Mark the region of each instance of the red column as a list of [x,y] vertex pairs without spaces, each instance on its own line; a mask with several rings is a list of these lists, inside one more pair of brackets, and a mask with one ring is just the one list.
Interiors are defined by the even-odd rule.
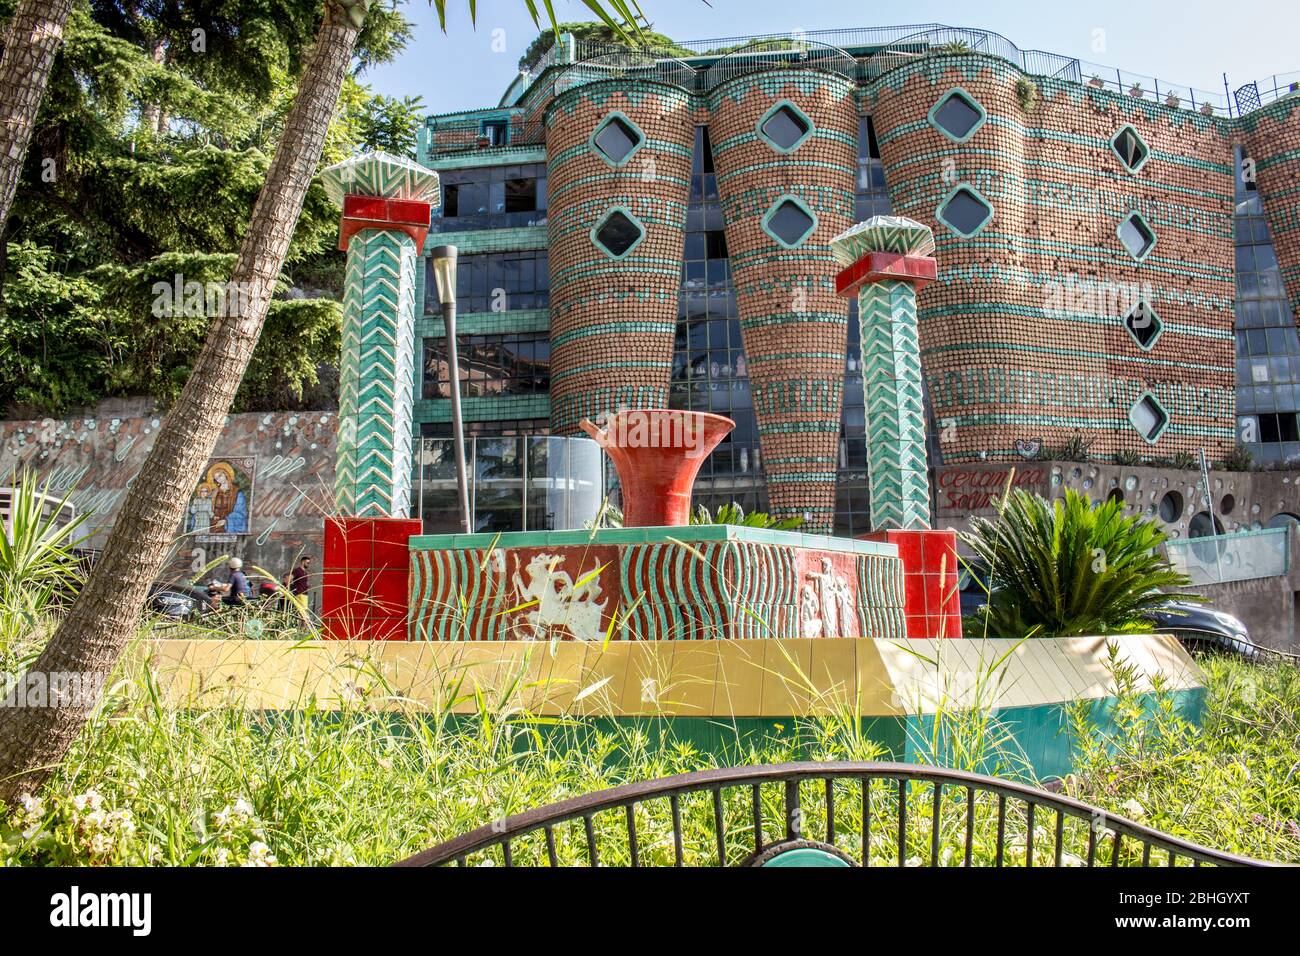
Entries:
[[337,639],[407,640],[407,614],[409,602],[409,537],[423,533],[421,519],[384,518],[328,517],[325,524],[322,594],[322,637]]

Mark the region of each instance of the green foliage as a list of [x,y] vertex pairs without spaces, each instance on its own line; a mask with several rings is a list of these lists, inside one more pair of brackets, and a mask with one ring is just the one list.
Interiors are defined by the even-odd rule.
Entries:
[[[650,51],[676,56],[694,56],[694,52],[677,44],[672,38],[644,27],[638,31],[626,20],[618,28],[606,22],[593,21],[559,23],[557,32],[571,34],[579,41],[622,46],[636,46]],[[546,27],[533,41],[520,59],[518,65],[521,72],[532,69],[553,45],[556,31]]]
[[[228,0],[196,0],[181,11],[170,3],[140,5],[112,0],[76,0],[42,105],[8,227],[8,258],[0,260],[0,412],[23,416],[59,415],[109,396],[141,393],[168,402],[178,391],[214,317],[175,312],[157,316],[151,309],[156,283],[224,282],[228,277],[323,11],[319,0],[271,0],[254,8]],[[286,267],[236,407],[239,411],[291,406],[319,381],[318,370],[337,361],[338,306],[344,261],[336,246],[339,213],[317,180],[310,188],[286,258]],[[361,148],[366,130],[398,146],[405,119],[348,75],[327,139],[323,163],[337,162]],[[357,72],[394,56],[411,33],[400,11],[369,3],[354,63]],[[415,100],[397,106],[418,109]]]
[[1125,517],[1122,502],[1108,501],[1093,507],[1086,498],[1070,488],[1063,499],[1052,502],[1019,489],[1009,494],[998,520],[975,517],[963,538],[989,571],[992,595],[983,613],[988,635],[1001,637],[1034,636],[1053,637],[1115,633],[1141,627],[1141,614],[1167,599],[1159,590],[1183,587],[1191,582],[1154,551],[1166,538],[1156,523],[1137,516]]
[[1113,708],[1115,732],[1098,736],[1087,722],[1093,703],[1080,701],[1071,710],[1071,736],[1075,746],[1075,772],[1065,781],[1066,794],[1190,841],[1258,859],[1300,862],[1300,717],[1300,668],[1283,660],[1260,666],[1224,656],[1203,656],[1199,661],[1208,691],[1203,727],[1191,725],[1166,694],[1141,694],[1130,670],[1112,654],[1111,678],[1119,697]]
[[399,98],[376,95],[369,100],[360,119],[359,141],[363,150],[382,150],[393,154],[414,158],[417,144],[417,131],[424,112],[422,96]]
[[85,277],[64,275],[56,269],[52,249],[19,242],[8,247],[8,281],[5,288],[6,309],[0,312],[0,404],[17,414],[35,416],[46,410],[93,403],[101,394],[119,345],[126,344],[114,339],[99,307],[103,289]]
[[690,524],[695,525],[730,525],[779,530],[793,530],[802,526],[805,520],[800,516],[793,516],[786,518],[778,518],[763,512],[752,512],[747,514],[739,504],[732,502],[720,506],[715,513],[711,513],[707,507],[701,504],[691,513]]
[[1092,460],[1091,449],[1094,439],[1085,437],[1080,434],[1075,434],[1060,445],[1049,448],[1044,444],[1042,454],[1045,458],[1065,461],[1086,462]]
[[[531,713],[520,703],[529,687],[526,667],[501,692],[480,691],[470,670],[448,675],[440,704],[417,705],[388,686],[383,671],[359,661],[349,682],[358,692],[333,711],[306,693],[297,709],[277,714],[243,707],[238,685],[218,688],[222,706],[168,706],[141,654],[127,654],[105,699],[47,788],[0,822],[0,865],[273,865],[384,865],[506,815],[608,787],[721,765],[779,763],[791,760],[888,759],[852,717],[792,718],[782,734],[731,742],[732,752],[715,757],[675,734],[669,724],[603,730]],[[1300,760],[1300,672],[1291,664],[1261,667],[1223,659],[1206,659],[1208,703],[1203,732],[1187,725],[1167,693],[1138,698],[1119,667],[1112,671],[1120,693],[1115,735],[1101,737],[1080,706],[1071,714],[1077,771],[1064,784],[1069,795],[1204,845],[1282,862],[1300,862],[1300,782],[1292,770]],[[950,787],[940,803],[941,826],[933,826],[931,794],[914,783],[908,816],[908,865],[924,865],[934,833],[939,833],[939,865],[961,866],[966,838],[966,794]],[[919,729],[912,743],[926,756],[945,755],[957,765],[983,769],[1002,734],[995,718],[951,711],[937,730]],[[1028,821],[1011,804],[1001,816],[994,794],[975,792],[972,859],[976,866],[992,866],[1000,827],[1004,832],[1004,865],[1024,865]],[[682,799],[683,858],[686,865],[714,865],[713,801]],[[642,864],[671,865],[673,849],[667,800],[645,802],[636,809]],[[739,862],[752,848],[750,792],[744,788],[724,792],[723,810],[729,863]],[[836,844],[852,855],[860,851],[861,789],[844,780],[836,798]],[[621,814],[600,814],[593,820],[603,866],[627,864]],[[581,823],[556,828],[556,847],[561,863],[586,865]],[[1062,863],[1079,867],[1089,845],[1087,821],[1067,821]],[[867,793],[874,821],[899,819],[893,788],[880,781]],[[891,865],[898,855],[895,827],[872,828],[873,865]],[[1051,814],[1042,814],[1035,829],[1035,866],[1051,865],[1054,835]],[[774,834],[784,833],[780,787],[761,793],[763,815]],[[544,842],[525,839],[514,846],[516,863],[544,863]],[[804,802],[806,832],[825,833],[825,800]],[[1103,829],[1096,841],[1099,865],[1108,866],[1111,841]],[[1126,840],[1125,866],[1141,863],[1141,846]],[[451,705],[471,705],[476,712],[463,718],[450,715]],[[595,685],[580,689],[592,706],[604,692]],[[997,665],[985,676],[995,697]],[[1012,756],[1002,772],[1016,772]],[[1143,709],[1155,722],[1135,718]]]
[[1253,465],[1253,458],[1250,452],[1242,445],[1235,445],[1231,451],[1226,455],[1220,464],[1223,470],[1238,472],[1252,471]]
[[1022,76],[1015,82],[1015,91],[1018,102],[1023,112],[1032,112],[1036,107],[1040,99],[1040,92],[1038,87],[1030,78]]
[[[86,539],[77,533],[86,516],[81,514],[69,522],[61,523],[60,512],[69,499],[52,496],[47,485],[39,485],[31,473],[23,470],[12,487],[8,521],[0,536],[0,649],[14,647],[25,632],[38,630],[44,616],[57,599],[80,581],[79,562],[73,550]],[[0,653],[0,664],[12,663],[7,653]]]

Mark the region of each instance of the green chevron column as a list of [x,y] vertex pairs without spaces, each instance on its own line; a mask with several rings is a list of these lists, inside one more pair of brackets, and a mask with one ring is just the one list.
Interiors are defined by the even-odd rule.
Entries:
[[934,241],[930,228],[906,218],[881,216],[855,225],[831,241],[837,260],[845,267],[836,280],[840,295],[858,295],[872,529],[929,529],[930,503],[916,295],[916,288],[935,278]]
[[416,371],[415,316],[416,272],[440,183],[437,174],[405,158],[377,152],[350,159],[321,172],[329,196],[343,207],[340,248],[347,250],[340,371],[340,401],[335,484],[336,508],[340,514],[364,517],[403,517],[409,514],[412,467],[412,417]]

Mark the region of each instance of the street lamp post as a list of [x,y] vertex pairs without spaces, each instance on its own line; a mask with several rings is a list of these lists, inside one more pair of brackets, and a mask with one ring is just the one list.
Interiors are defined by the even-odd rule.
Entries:
[[467,534],[471,532],[462,412],[460,399],[456,329],[456,272],[458,251],[455,245],[443,245],[431,249],[431,260],[445,327],[448,366],[459,506],[462,527]]

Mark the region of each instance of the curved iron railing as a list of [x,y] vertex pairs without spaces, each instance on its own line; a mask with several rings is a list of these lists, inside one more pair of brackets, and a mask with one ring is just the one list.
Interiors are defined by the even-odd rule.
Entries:
[[[1036,865],[1035,850],[1048,854],[1052,866],[1269,866],[1273,864],[1202,847],[1061,795],[998,778],[922,765],[872,762],[806,762],[706,770],[624,785],[536,808],[467,833],[403,860],[398,866],[469,865],[486,862],[508,865],[728,865],[753,862],[783,844],[818,846],[842,858],[870,866],[971,865]],[[805,791],[818,785],[817,800],[804,801]],[[775,824],[774,839],[767,839],[764,826]]]
[[668,56],[621,48],[614,48],[587,58],[564,69],[553,83],[553,94],[558,95],[577,86],[608,79],[641,79],[668,84],[691,92],[697,87],[697,71],[681,60]]
[[722,56],[704,72],[704,90],[711,90],[741,75],[778,68],[793,69],[812,69],[839,74],[852,81],[856,79],[857,62],[853,56],[838,47],[797,36],[755,40]]
[[[1159,78],[1046,51],[1023,49],[994,31],[933,23],[757,35],[676,42],[671,53],[659,53],[681,59],[702,58],[724,58],[744,47],[765,44],[816,44],[850,52],[857,57],[857,78],[862,81],[878,75],[890,64],[897,65],[919,50],[921,44],[937,46],[959,41],[971,50],[999,56],[1019,65],[1026,73],[1084,83],[1130,95],[1230,116],[1243,114],[1282,97],[1300,93],[1300,73],[1275,74],[1265,80],[1240,86],[1230,96],[1228,88],[1215,91],[1194,88],[1186,84],[1162,82]],[[513,82],[500,102],[502,106],[515,105],[550,68],[602,55],[619,45],[606,42],[577,40],[570,45],[557,42],[542,58]],[[696,92],[705,92],[714,85],[704,70],[697,73]]]

